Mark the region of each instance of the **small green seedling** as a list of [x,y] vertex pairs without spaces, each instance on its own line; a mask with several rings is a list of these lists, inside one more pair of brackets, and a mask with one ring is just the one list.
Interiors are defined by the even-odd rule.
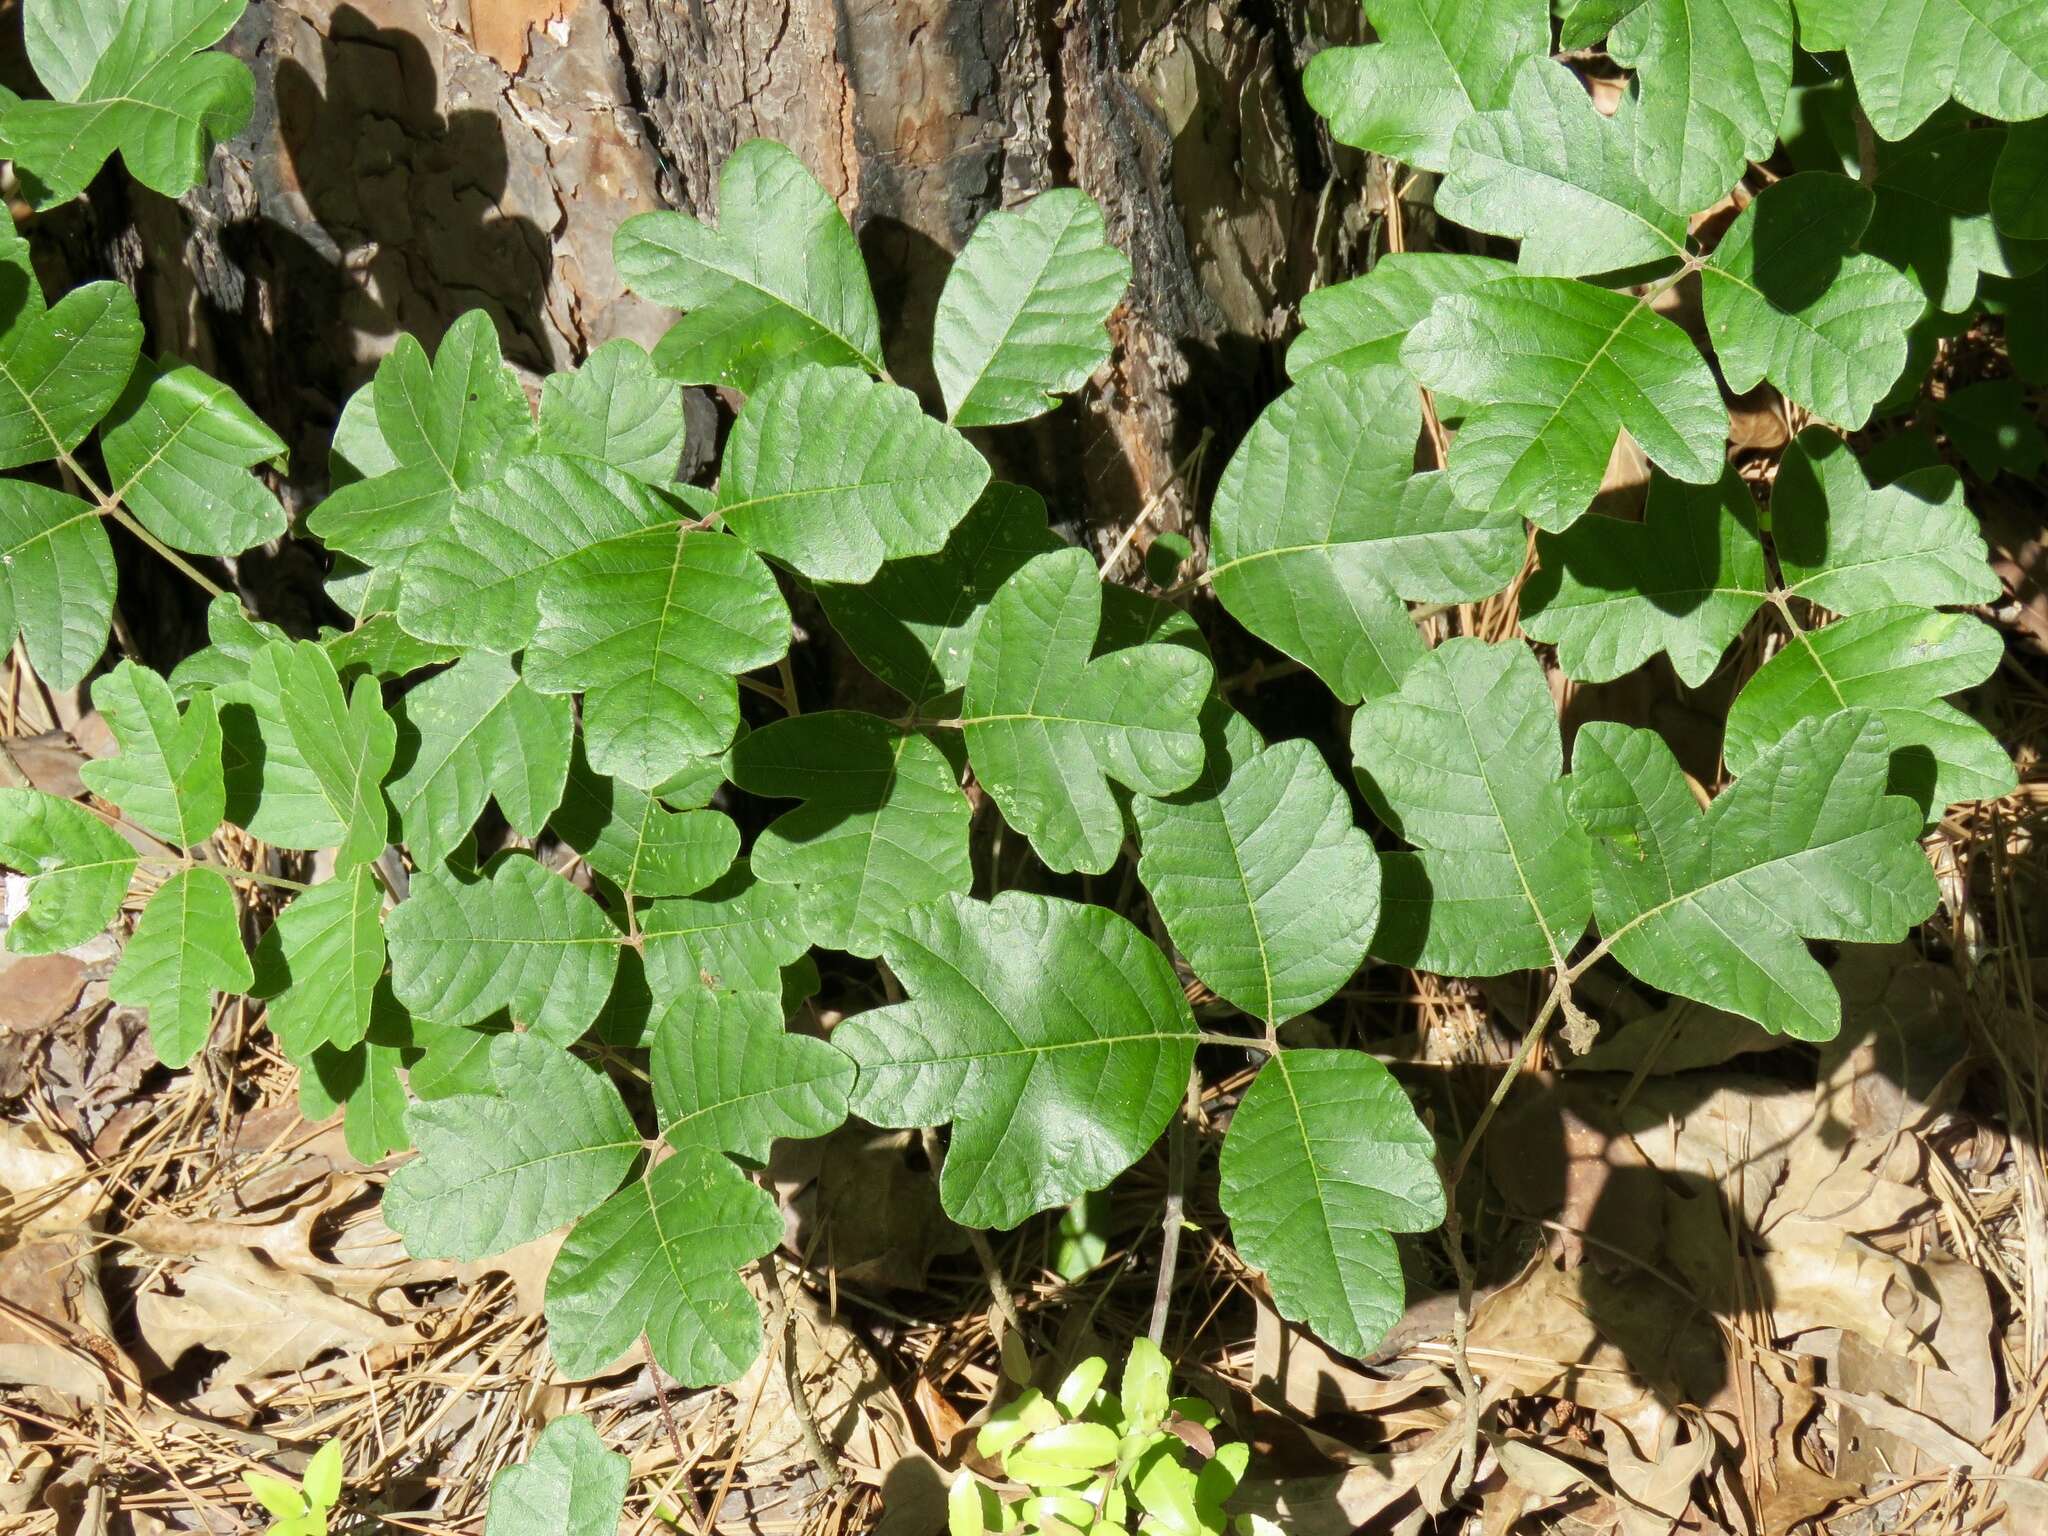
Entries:
[[244,1480],[254,1498],[277,1519],[266,1530],[266,1536],[328,1536],[328,1515],[340,1498],[343,1465],[340,1442],[329,1441],[310,1459],[298,1485],[254,1470],[245,1474]]
[[[1108,1365],[1100,1355],[1080,1362],[1050,1396],[1033,1386],[1021,1349],[1006,1339],[1005,1374],[1021,1390],[992,1413],[977,1435],[976,1450],[1001,1468],[1004,1482],[993,1482],[963,1467],[949,1493],[949,1536],[1013,1533],[1025,1536],[1222,1536],[1233,1527],[1224,1506],[1245,1473],[1251,1451],[1244,1442],[1215,1443],[1219,1414],[1205,1398],[1170,1395],[1170,1367],[1158,1347],[1142,1337],[1133,1342],[1118,1394],[1103,1387]],[[1241,1536],[1265,1536],[1246,1516],[1234,1526]]]

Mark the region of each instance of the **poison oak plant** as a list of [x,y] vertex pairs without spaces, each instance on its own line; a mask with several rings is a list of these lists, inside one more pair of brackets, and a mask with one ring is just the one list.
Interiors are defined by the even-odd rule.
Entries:
[[[2023,371],[2048,358],[2048,10],[1939,0],[1576,0],[1556,26],[1543,0],[1387,0],[1370,8],[1380,42],[1318,56],[1306,87],[1338,137],[1429,173],[1446,253],[1397,253],[1304,300],[1288,388],[1239,444],[1214,495],[1208,558],[1177,586],[1173,545],[1147,595],[1058,539],[1032,490],[998,482],[969,434],[1037,417],[1102,366],[1130,270],[1087,197],[1051,190],[977,228],[943,288],[932,344],[943,417],[887,378],[869,277],[841,212],[785,148],[747,142],[723,168],[717,223],[643,213],[616,241],[627,281],[683,315],[653,353],[612,341],[527,401],[478,311],[428,349],[402,336],[339,421],[330,495],[306,515],[353,627],[295,640],[218,594],[207,646],[164,677],[128,659],[103,670],[117,592],[109,521],[185,571],[287,534],[287,514],[255,474],[283,445],[227,388],[173,359],[149,362],[130,292],[95,282],[46,304],[19,238],[1,251],[0,516],[0,630],[53,687],[86,681],[121,750],[84,770],[90,801],[0,790],[0,860],[21,875],[6,943],[19,954],[71,947],[140,909],[111,984],[175,1067],[203,1048],[223,993],[256,995],[315,1112],[345,1103],[349,1143],[365,1160],[416,1147],[387,1184],[385,1214],[416,1255],[472,1260],[568,1227],[545,1293],[552,1348],[567,1373],[591,1373],[646,1338],[663,1369],[690,1385],[732,1380],[759,1355],[762,1327],[740,1271],[778,1243],[782,1219],[751,1172],[776,1138],[825,1135],[851,1114],[888,1127],[949,1127],[940,1190],[957,1221],[1006,1229],[1107,1185],[1168,1127],[1205,1039],[1185,996],[1189,972],[1255,1028],[1223,1039],[1264,1056],[1223,1141],[1220,1192],[1235,1243],[1286,1313],[1345,1351],[1370,1349],[1403,1306],[1395,1239],[1444,1217],[1436,1144],[1385,1067],[1363,1050],[1282,1047],[1279,1027],[1325,1003],[1370,957],[1463,978],[1536,968],[1553,978],[1532,1044],[1594,963],[1806,1040],[1834,1034],[1841,1003],[1807,941],[1895,942],[1937,905],[1920,832],[1951,803],[2012,788],[2006,751],[1948,697],[1993,670],[2000,639],[1972,610],[1999,595],[1959,478],[1904,421],[1940,424],[1981,476],[2027,441],[2016,387],[1921,402],[1934,342],[1996,312]],[[0,107],[0,138],[38,206],[73,197],[108,157],[175,193],[249,111],[247,71],[216,51],[240,0],[28,0],[28,49],[51,98]],[[1705,684],[1753,626],[1777,637],[1726,713],[1725,786],[1705,806],[1657,732],[1595,720],[1565,753],[1555,701],[1530,643],[1427,638],[1415,610],[1487,600],[1522,578],[1522,628],[1573,680],[1609,680],[1662,656],[1685,684]],[[1347,706],[1356,773],[1383,847],[1307,739],[1268,741],[1225,700],[1186,596],[1206,585],[1238,624],[1310,669]],[[580,1422],[504,1478],[491,1529],[528,1529],[515,1505],[608,1531],[625,1473]],[[1173,951],[1109,906],[1005,888],[971,856],[969,783],[1052,873],[1134,873]],[[901,705],[894,715],[801,710],[786,663],[798,585]],[[884,962],[896,1000],[815,1037],[785,1028],[817,947]],[[1732,466],[1724,393],[1769,383],[1807,423],[1759,494]],[[689,384],[743,395],[712,489],[676,483]],[[1623,431],[1655,466],[1640,522],[1589,510]],[[713,802],[726,783],[789,806],[751,842]],[[310,859],[250,871],[216,851],[221,824]],[[1553,49],[1631,72],[1611,115]],[[743,683],[785,716],[743,731]],[[477,842],[488,801],[510,833]]]

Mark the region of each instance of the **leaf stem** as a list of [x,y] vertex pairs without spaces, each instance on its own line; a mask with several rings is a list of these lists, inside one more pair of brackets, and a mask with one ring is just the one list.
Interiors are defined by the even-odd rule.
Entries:
[[122,506],[118,493],[101,488],[92,476],[69,451],[59,454],[59,461],[63,468],[74,477],[96,503],[99,513],[114,520],[207,592],[211,598],[225,595],[225,589],[201,572],[181,555],[150,532]]
[[1162,1253],[1147,1336],[1153,1345],[1162,1346],[1176,1276],[1182,1227],[1185,1220],[1185,1192],[1188,1159],[1187,1132],[1191,1121],[1199,1113],[1200,1083],[1199,1072],[1191,1070],[1185,1100],[1176,1110],[1168,1131],[1168,1188],[1162,1219]]
[[1198,1038],[1201,1045],[1234,1047],[1272,1054],[1275,1048],[1268,1042],[1257,1038],[1232,1035],[1220,1032],[1201,1031]]

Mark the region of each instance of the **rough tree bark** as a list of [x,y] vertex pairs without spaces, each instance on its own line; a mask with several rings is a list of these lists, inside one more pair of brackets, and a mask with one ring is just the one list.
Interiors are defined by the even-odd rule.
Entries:
[[[431,343],[459,312],[483,304],[496,315],[509,357],[532,369],[563,367],[614,335],[653,341],[670,316],[623,292],[610,258],[611,233],[626,216],[657,205],[716,215],[718,165],[744,137],[769,134],[791,145],[839,201],[858,232],[875,274],[893,374],[927,390],[930,319],[947,263],[983,214],[1051,185],[1076,184],[1096,197],[1136,270],[1132,293],[1112,322],[1117,349],[1085,396],[1034,428],[989,436],[991,455],[1049,495],[1056,520],[1108,546],[1150,500],[1150,528],[1187,526],[1195,501],[1176,476],[1205,426],[1216,435],[1206,479],[1276,386],[1293,304],[1304,290],[1360,266],[1386,187],[1363,155],[1334,149],[1300,96],[1300,70],[1317,47],[1361,33],[1356,0],[256,0],[230,42],[255,68],[259,104],[247,134],[218,153],[209,182],[176,204],[104,181],[94,198],[103,251],[143,291],[157,346],[184,352],[230,380],[294,445],[290,488],[301,498],[323,489],[326,435],[341,402],[403,329]],[[700,452],[714,449],[719,413],[708,397],[692,413]]]

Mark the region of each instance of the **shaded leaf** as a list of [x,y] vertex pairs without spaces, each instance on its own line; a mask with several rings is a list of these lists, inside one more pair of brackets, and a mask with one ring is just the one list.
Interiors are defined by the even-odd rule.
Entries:
[[232,888],[221,874],[209,868],[189,868],[172,875],[151,898],[108,981],[108,996],[118,1003],[146,1009],[151,1042],[159,1061],[175,1069],[187,1065],[204,1046],[211,1031],[217,992],[244,993],[254,985],[254,973],[240,937],[238,912]]
[[5,937],[8,952],[25,955],[48,954],[78,945],[98,935],[117,912],[138,861],[136,851],[117,832],[83,806],[34,789],[0,788],[0,864],[26,877],[26,907],[11,911]]
[[550,828],[626,898],[684,896],[703,889],[729,870],[739,848],[739,832],[729,817],[715,810],[670,810],[651,793],[591,770],[578,743],[569,770],[561,803],[550,819]]
[[851,1102],[854,1112],[880,1125],[911,1127],[953,1123],[941,1180],[942,1204],[962,1224],[1006,1229],[1106,1184],[1140,1157],[1164,1128],[1185,1091],[1197,1033],[1171,964],[1133,925],[1107,909],[1011,891],[986,904],[953,895],[915,909],[885,942],[884,957],[909,994],[908,1001],[854,1016],[835,1029],[834,1040],[860,1068]]
[[374,996],[385,965],[385,932],[381,921],[383,892],[368,866],[360,866],[297,895],[260,939],[255,953],[252,995],[269,1000],[266,1022],[295,1060],[303,1062],[322,1045],[349,1048],[363,1039],[370,1025]]
[[2003,234],[2018,240],[2048,241],[2048,117],[2016,123],[2009,131],[1995,168],[1990,191],[1989,208],[1995,227]]
[[[1992,182],[2008,133],[2002,125],[1981,123],[1956,110],[1944,109],[1902,143],[1878,145],[1876,178],[1870,183],[1877,205],[1861,246],[1905,273],[1940,311],[1957,315],[1970,307],[1983,277],[2021,277],[2048,266],[2048,242],[2018,240],[1999,233],[1990,212]],[[2042,37],[2048,41],[2048,22],[2043,22]]]

